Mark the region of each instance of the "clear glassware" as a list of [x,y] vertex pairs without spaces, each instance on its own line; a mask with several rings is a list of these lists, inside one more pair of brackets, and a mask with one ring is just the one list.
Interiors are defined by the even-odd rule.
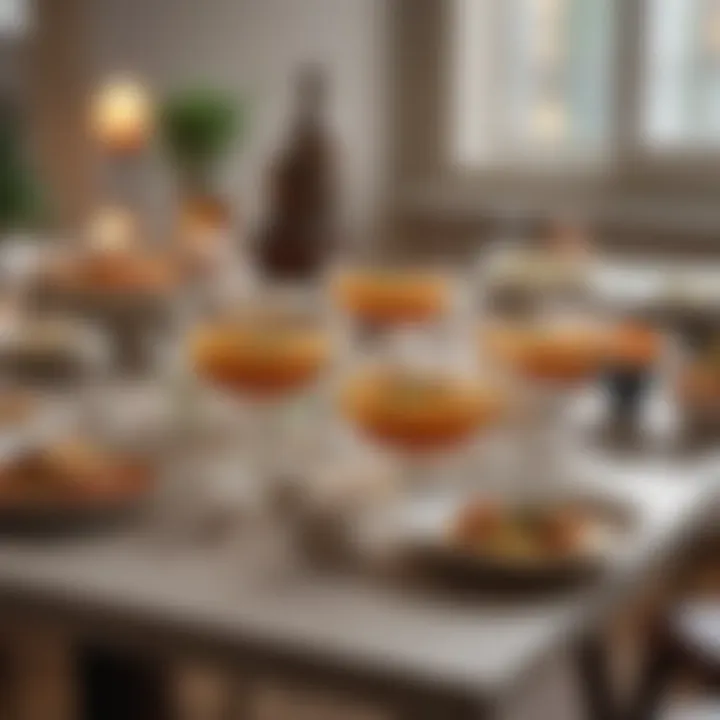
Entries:
[[443,334],[449,327],[448,319],[456,313],[459,304],[458,291],[459,286],[448,269],[393,262],[372,262],[363,260],[338,265],[330,271],[329,294],[339,326],[343,327],[349,351],[355,353],[368,349],[374,352],[383,344],[392,342],[397,333]]
[[514,444],[517,449],[514,486],[525,495],[540,495],[577,480],[577,469],[574,463],[579,442],[569,415],[572,404],[579,394],[603,369],[607,355],[609,335],[605,326],[588,317],[565,317],[561,315],[546,314],[523,322],[489,322],[481,331],[481,347],[512,374],[521,409],[514,424]]
[[246,497],[244,510],[257,542],[246,545],[246,549],[260,544],[269,547],[283,532],[284,515],[302,490],[302,478],[311,445],[323,431],[321,401],[324,383],[331,363],[333,340],[321,288],[258,284],[252,294],[234,300],[225,296],[203,308],[184,339],[188,368],[197,380],[192,391],[231,402],[233,410],[225,417],[229,427],[224,475],[233,474],[239,482],[244,479],[248,486],[236,489]]
[[340,384],[341,411],[355,430],[378,449],[384,449],[396,462],[399,490],[404,491],[422,491],[457,486],[475,482],[478,474],[476,444],[479,437],[502,420],[506,406],[503,388],[479,365],[469,313],[459,304],[456,312],[447,314],[441,325],[432,332],[422,326],[394,331],[380,344],[355,354],[352,366]]

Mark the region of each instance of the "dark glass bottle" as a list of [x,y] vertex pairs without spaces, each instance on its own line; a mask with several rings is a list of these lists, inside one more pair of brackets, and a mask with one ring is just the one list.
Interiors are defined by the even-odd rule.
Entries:
[[268,216],[258,239],[258,261],[263,273],[272,278],[294,280],[311,279],[319,274],[325,265],[335,244],[336,186],[335,153],[326,122],[327,85],[323,74],[316,69],[306,69],[299,76],[296,92],[296,105],[288,142],[271,168]]

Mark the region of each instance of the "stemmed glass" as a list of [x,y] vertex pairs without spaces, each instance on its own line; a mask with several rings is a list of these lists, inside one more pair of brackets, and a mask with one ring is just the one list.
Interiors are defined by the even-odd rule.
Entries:
[[378,448],[386,449],[399,464],[400,489],[406,491],[431,489],[443,484],[437,481],[448,476],[452,461],[468,457],[462,453],[471,448],[481,432],[495,425],[503,416],[506,404],[502,389],[488,377],[479,373],[475,359],[469,351],[463,334],[453,335],[455,343],[419,332],[396,335],[392,343],[383,347],[373,358],[366,355],[356,358],[356,367],[349,371],[341,384],[340,396],[342,412],[356,430]]
[[337,268],[331,273],[330,294],[345,329],[351,351],[358,352],[369,348],[375,350],[384,343],[390,342],[399,331],[412,330],[421,330],[426,333],[438,329],[454,310],[455,302],[454,291],[456,287],[448,273],[437,270],[408,265],[362,263]]
[[605,326],[586,320],[542,317],[522,324],[490,324],[480,329],[480,340],[483,351],[493,355],[511,371],[518,386],[518,393],[524,401],[515,442],[522,457],[518,471],[524,492],[540,494],[574,479],[569,460],[572,448],[571,429],[566,422],[570,403],[580,389],[601,372],[607,360],[610,336]]
[[447,476],[458,463],[470,472],[466,462],[481,432],[496,424],[505,406],[502,389],[485,374],[480,373],[471,340],[471,307],[467,284],[456,274],[442,268],[392,264],[382,265],[365,263],[338,269],[332,277],[331,295],[345,323],[350,350],[348,362],[339,379],[340,409],[354,435],[376,449],[381,449],[395,466],[400,491],[433,487],[437,478]]
[[281,286],[259,287],[253,296],[211,311],[190,330],[187,340],[187,351],[193,370],[203,386],[231,399],[238,410],[233,414],[237,432],[232,440],[232,468],[235,476],[244,472],[249,481],[255,509],[254,519],[259,521],[265,539],[282,531],[283,513],[298,487],[298,468],[304,459],[299,451],[299,444],[307,439],[307,433],[321,430],[317,425],[319,418],[304,419],[304,427],[298,428],[293,411],[294,401],[318,389],[331,358],[331,334],[326,320],[325,306],[316,289]]

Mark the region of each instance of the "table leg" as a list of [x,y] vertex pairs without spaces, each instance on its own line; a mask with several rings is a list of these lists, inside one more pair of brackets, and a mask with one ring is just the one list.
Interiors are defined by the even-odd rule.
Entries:
[[617,720],[620,716],[615,690],[610,676],[609,655],[604,638],[597,633],[583,637],[577,646],[577,664],[581,695],[581,701],[584,707],[585,717],[589,720]]
[[677,657],[667,649],[660,649],[655,653],[651,653],[647,664],[642,675],[638,692],[633,700],[624,720],[652,720],[657,717],[675,670],[677,669]]
[[78,659],[78,669],[81,699],[81,716],[83,720],[164,720],[172,718],[171,701],[165,669],[160,663],[144,656],[92,647],[81,648]]
[[253,716],[254,702],[254,686],[242,677],[234,676],[231,679],[227,689],[226,701],[223,708],[220,720],[250,720]]
[[3,717],[15,720],[69,720],[76,717],[76,703],[74,666],[70,640],[61,633],[48,628],[28,629],[24,628],[10,633],[2,639],[7,642],[7,660],[3,704]]
[[200,660],[188,658],[173,662],[167,671],[172,678],[173,692],[173,719],[178,720],[244,720],[256,717],[254,712],[255,687],[245,677],[238,677],[234,671],[223,665],[209,664]]
[[479,707],[464,703],[449,702],[436,702],[418,701],[417,705],[413,703],[406,704],[393,716],[399,720],[487,720],[487,714]]

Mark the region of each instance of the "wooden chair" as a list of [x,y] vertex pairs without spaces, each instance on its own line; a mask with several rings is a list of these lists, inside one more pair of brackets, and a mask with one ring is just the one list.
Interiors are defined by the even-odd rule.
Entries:
[[[720,719],[720,601],[699,601],[684,602],[678,605],[667,619],[665,626],[658,629],[649,652],[649,659],[642,678],[638,694],[626,720],[701,720]],[[700,690],[698,699],[672,701],[673,684],[682,676],[688,675]]]

